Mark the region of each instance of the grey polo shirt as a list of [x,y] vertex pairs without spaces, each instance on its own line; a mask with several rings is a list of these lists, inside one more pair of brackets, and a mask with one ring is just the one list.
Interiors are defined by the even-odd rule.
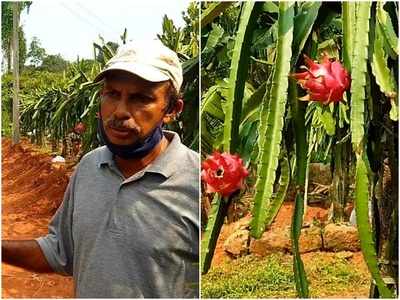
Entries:
[[95,298],[176,298],[199,297],[198,291],[199,193],[199,155],[182,144],[177,134],[165,131],[165,136],[171,141],[166,150],[144,169],[129,178],[124,177],[115,164],[112,153],[105,146],[98,148],[84,156],[72,176],[64,196],[63,202],[50,223],[48,235],[37,239],[39,244],[52,268],[58,273],[74,276],[76,297]]

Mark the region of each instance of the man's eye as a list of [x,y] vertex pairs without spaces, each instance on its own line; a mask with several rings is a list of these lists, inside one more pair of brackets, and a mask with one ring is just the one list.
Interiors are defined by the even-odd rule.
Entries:
[[130,100],[135,102],[148,103],[153,101],[153,98],[149,96],[141,94],[133,94],[135,95],[131,95]]
[[104,94],[106,94],[106,96],[114,98],[119,96],[117,95],[120,94],[116,91],[108,91]]

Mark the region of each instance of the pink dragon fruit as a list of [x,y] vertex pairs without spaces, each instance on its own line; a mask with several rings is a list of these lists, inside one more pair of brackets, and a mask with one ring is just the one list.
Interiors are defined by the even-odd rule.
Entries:
[[216,151],[210,156],[208,156],[206,160],[202,162],[202,167],[201,178],[206,184],[206,192],[211,193],[215,192],[219,193],[224,197],[228,196],[237,190],[243,188],[244,182],[244,178],[248,176],[248,172],[244,166],[241,158],[237,155],[232,155],[228,153],[220,153]]
[[304,55],[306,66],[300,67],[307,70],[304,72],[291,74],[298,82],[303,89],[307,90],[308,94],[299,100],[310,101],[317,101],[326,104],[340,102],[343,98],[343,94],[350,86],[350,76],[346,70],[339,61],[331,61],[326,54],[323,57],[321,65],[315,62],[307,56]]

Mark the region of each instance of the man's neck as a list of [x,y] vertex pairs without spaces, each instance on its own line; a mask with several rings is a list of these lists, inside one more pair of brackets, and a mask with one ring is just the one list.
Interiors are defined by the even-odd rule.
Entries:
[[115,160],[118,167],[120,171],[121,171],[125,178],[129,178],[130,177],[138,172],[143,169],[151,163],[167,148],[169,143],[168,139],[164,136],[156,146],[154,147],[152,151],[145,156],[141,158],[135,159],[125,159],[118,157],[120,156],[115,156]]

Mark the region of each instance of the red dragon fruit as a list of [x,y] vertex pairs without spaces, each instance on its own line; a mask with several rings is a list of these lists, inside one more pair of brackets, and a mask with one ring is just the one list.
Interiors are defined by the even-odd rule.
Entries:
[[304,55],[306,66],[300,67],[307,70],[304,72],[291,74],[298,82],[302,88],[307,90],[308,94],[300,100],[311,101],[317,101],[326,104],[340,102],[343,98],[343,94],[350,86],[350,76],[346,70],[339,61],[331,61],[325,53],[321,64],[316,63],[306,55]]
[[79,122],[75,125],[74,130],[75,132],[79,134],[83,134],[86,130],[86,125],[84,123],[80,122]]
[[248,176],[248,172],[244,166],[241,158],[237,155],[232,155],[228,153],[220,153],[216,151],[210,156],[208,156],[206,160],[202,162],[202,167],[201,178],[206,184],[206,192],[211,193],[216,192],[225,198],[237,190],[242,188],[244,184],[244,178]]

